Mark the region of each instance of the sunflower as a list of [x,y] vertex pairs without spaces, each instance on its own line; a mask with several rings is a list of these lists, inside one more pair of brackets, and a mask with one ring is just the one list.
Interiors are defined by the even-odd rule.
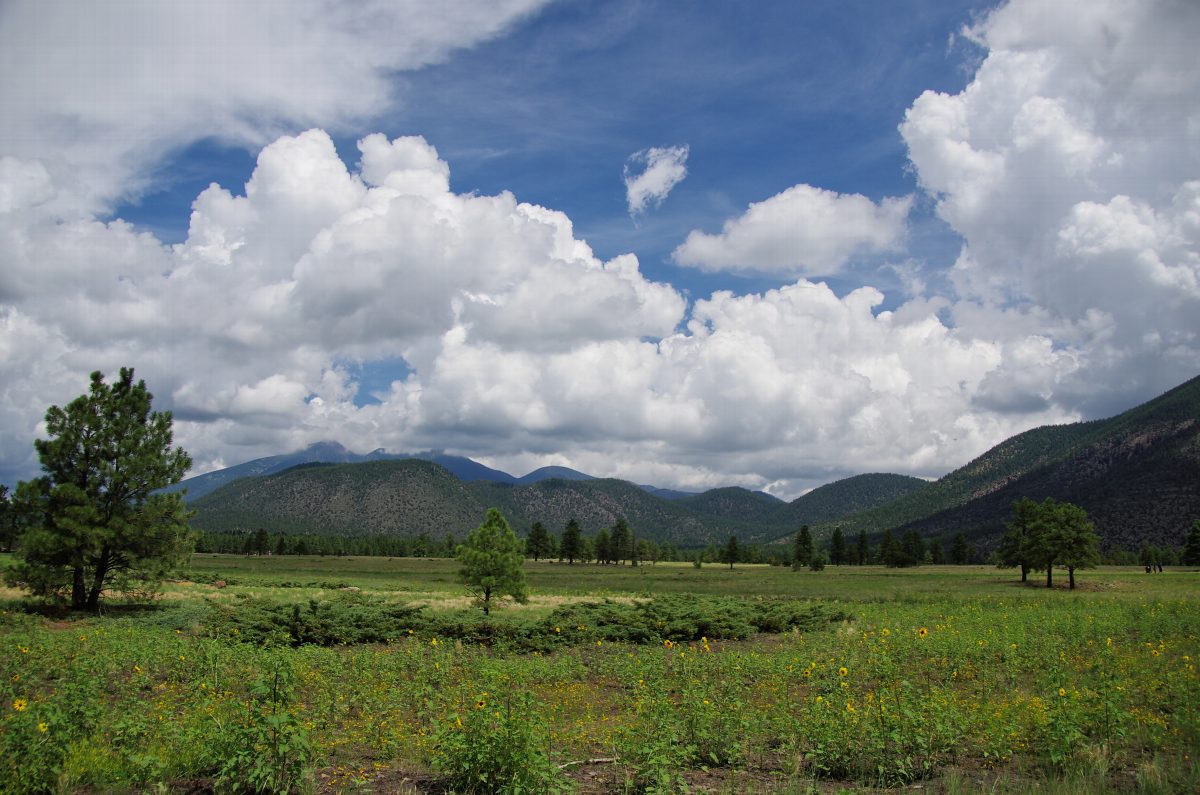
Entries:
[[917,633],[919,638],[925,638],[928,634],[928,629],[924,627],[919,628]]
[[1067,692],[1065,688],[1060,687],[1058,691],[1059,696],[1064,698],[1067,694]]
[[16,698],[12,703],[12,708],[16,711],[20,712],[25,710],[27,707],[27,700],[20,698]]
[[838,668],[838,673],[840,677],[846,677],[848,674],[848,670],[845,666]]

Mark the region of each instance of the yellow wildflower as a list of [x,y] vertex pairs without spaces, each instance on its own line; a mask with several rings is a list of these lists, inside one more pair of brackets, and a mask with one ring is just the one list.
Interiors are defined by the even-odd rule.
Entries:
[[19,698],[12,701],[12,708],[16,711],[20,712],[25,710],[27,706],[27,700]]
[[919,638],[925,638],[928,634],[928,629],[924,627],[919,628],[917,633]]
[[1064,698],[1067,694],[1067,692],[1065,688],[1060,687],[1058,691],[1059,696]]
[[39,722],[37,726],[39,733],[45,734],[48,730],[48,724],[44,722]]
[[674,644],[673,643],[670,639],[666,639],[663,644],[665,648],[669,649],[673,648]]
[[838,673],[840,677],[846,677],[848,674],[848,670],[845,666],[838,668]]

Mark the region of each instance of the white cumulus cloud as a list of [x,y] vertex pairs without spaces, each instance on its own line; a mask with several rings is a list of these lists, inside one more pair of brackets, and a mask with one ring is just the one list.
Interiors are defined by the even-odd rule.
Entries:
[[1094,412],[1112,411],[1111,394],[1150,396],[1200,371],[1200,229],[1197,225],[1200,167],[1200,71],[1195,68],[1194,42],[1200,34],[1200,5],[1179,0],[1046,2],[1012,0],[965,32],[988,52],[969,85],[956,95],[927,91],[913,103],[900,127],[921,186],[936,198],[938,213],[963,236],[965,246],[951,274],[961,299],[952,312],[960,329],[987,338],[1020,338],[1036,327],[1052,337],[1056,351],[1074,360],[1069,368],[1038,369],[1039,378],[997,372],[995,404],[1025,406],[1054,397]]
[[830,275],[836,273],[855,255],[895,250],[903,243],[906,228],[905,223],[912,201],[911,197],[887,198],[878,204],[862,194],[841,194],[801,183],[761,202],[752,203],[743,215],[725,221],[721,233],[713,235],[694,229],[672,255],[677,263],[711,271],[722,270],[771,272],[789,275]]
[[641,215],[651,205],[657,207],[687,174],[686,162],[689,152],[689,146],[682,146],[644,149],[630,156],[624,169],[624,179],[628,209],[631,216]]

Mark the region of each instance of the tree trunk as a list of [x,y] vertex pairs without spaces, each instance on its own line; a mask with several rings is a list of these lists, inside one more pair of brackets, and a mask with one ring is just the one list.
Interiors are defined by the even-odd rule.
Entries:
[[1046,569],[1047,573],[1046,588],[1053,588],[1052,581],[1052,563],[1048,563]]
[[72,609],[81,609],[85,606],[87,598],[86,587],[83,568],[81,564],[74,565],[73,573],[72,596]]
[[484,602],[483,607],[485,616],[490,614],[490,593],[491,589],[484,587]]
[[86,606],[88,610],[94,611],[98,611],[99,607],[99,599],[104,587],[104,582],[107,576],[111,558],[109,549],[106,545],[102,552],[100,560],[97,564],[92,585],[88,597]]
[[1029,565],[1024,562],[1020,564],[1021,574],[1021,582],[1026,583],[1029,570]]
[[1069,589],[1073,590],[1075,588],[1074,573],[1074,566],[1068,566],[1069,582]]

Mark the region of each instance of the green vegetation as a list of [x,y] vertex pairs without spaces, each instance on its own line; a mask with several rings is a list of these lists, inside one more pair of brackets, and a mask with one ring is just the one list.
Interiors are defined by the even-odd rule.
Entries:
[[108,617],[37,614],[14,600],[0,607],[0,789],[7,792],[149,790],[388,792],[417,791],[701,791],[794,792],[924,785],[946,791],[1195,791],[1200,781],[1193,750],[1200,745],[1200,606],[1195,572],[1100,568],[1074,591],[1028,587],[990,567],[842,567],[819,574],[782,567],[592,566],[525,562],[531,601],[484,614],[465,606],[454,560],[196,555],[184,581],[167,584],[165,598],[153,609],[111,609]]
[[485,522],[468,535],[465,543],[458,547],[456,556],[460,563],[459,579],[478,596],[485,616],[490,613],[492,595],[511,596],[517,603],[526,603],[528,598],[523,568],[524,555],[520,543],[499,510],[494,508],[488,511]]
[[1048,498],[1039,504],[1025,498],[1013,503],[1013,519],[1008,524],[1008,531],[1002,539],[998,555],[1000,567],[1020,567],[1022,583],[1027,581],[1027,574],[1032,569],[1045,570],[1047,587],[1052,587],[1054,566],[1061,566],[1068,570],[1070,590],[1075,588],[1074,572],[1078,568],[1091,568],[1099,563],[1098,538],[1085,511],[1078,506]]
[[45,476],[18,484],[14,512],[24,527],[18,546],[21,562],[6,572],[8,581],[38,596],[70,601],[72,608],[98,610],[101,595],[108,589],[129,595],[154,594],[165,575],[192,549],[187,514],[180,495],[155,492],[180,480],[192,463],[182,448],[172,448],[171,413],[151,412],[152,396],[143,381],[133,383],[134,370],[122,367],[119,379],[109,386],[100,372],[92,372],[90,390],[64,407],[50,406],[45,418],[48,439],[34,441]]
[[1107,546],[1134,550],[1143,543],[1180,545],[1187,527],[1200,512],[1200,376],[1148,402],[1109,419],[1034,429],[1009,439],[930,486],[877,509],[823,525],[822,530],[830,533],[834,524],[849,532],[863,529],[875,533],[879,528],[918,529],[925,537],[950,537],[961,530],[990,548],[1002,533],[1012,502],[1024,496],[1037,500],[1053,497],[1084,507]]
[[[347,464],[306,464],[267,476],[240,478],[189,503],[198,512],[193,526],[207,533],[249,533],[262,528],[273,534],[428,537],[435,544],[447,535],[463,536],[488,507],[497,506],[520,531],[536,523],[548,528],[561,528],[572,519],[585,534],[624,528],[630,535],[617,539],[618,549],[612,560],[638,559],[638,539],[683,546],[721,542],[733,533],[748,541],[766,542],[794,532],[799,515],[811,515],[824,519],[883,503],[928,483],[914,478],[891,475],[865,475],[823,487],[790,503],[739,488],[719,489],[676,501],[658,497],[633,484],[613,479],[570,480],[548,479],[525,485],[481,481],[462,482],[434,462],[406,459]],[[842,496],[842,514],[834,507]]]

